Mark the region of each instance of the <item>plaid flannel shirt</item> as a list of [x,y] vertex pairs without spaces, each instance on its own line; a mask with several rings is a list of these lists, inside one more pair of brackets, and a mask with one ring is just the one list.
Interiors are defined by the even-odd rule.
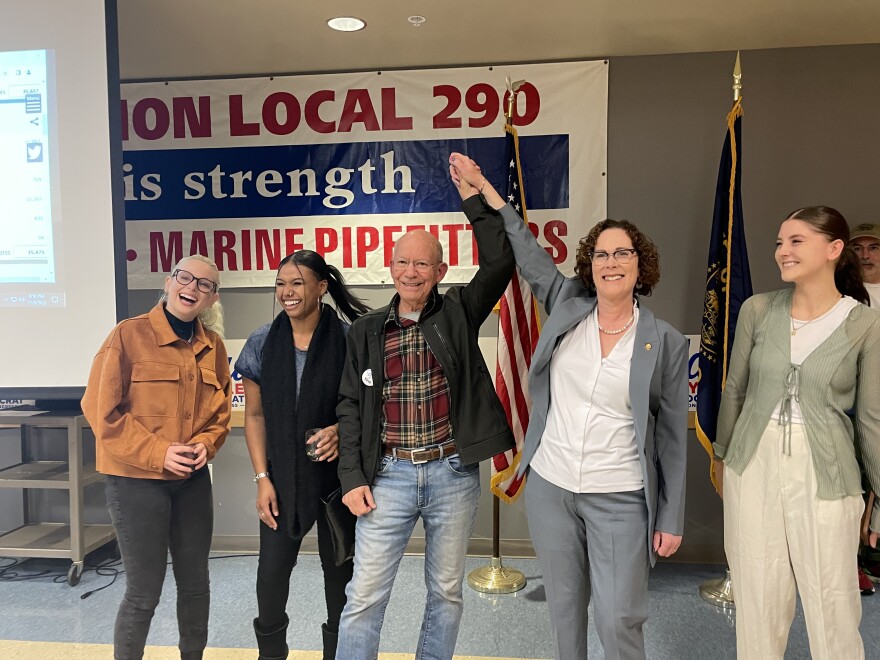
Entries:
[[382,441],[386,446],[410,449],[440,444],[450,439],[452,435],[449,413],[449,394],[448,383],[441,366],[431,351],[417,322],[398,317],[397,311],[392,305],[385,326]]

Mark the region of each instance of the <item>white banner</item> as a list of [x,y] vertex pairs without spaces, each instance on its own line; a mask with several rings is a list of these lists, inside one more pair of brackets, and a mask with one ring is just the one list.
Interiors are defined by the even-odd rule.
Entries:
[[496,187],[503,190],[507,172],[503,132],[506,78],[526,81],[516,96],[515,124],[519,130],[525,190],[532,228],[558,264],[570,273],[579,239],[606,214],[606,148],[608,64],[600,61],[449,69],[123,84],[122,104],[129,288],[160,288],[163,276],[180,257],[197,252],[216,260],[222,272],[223,287],[271,285],[279,259],[296,249],[314,249],[342,270],[350,284],[382,284],[390,281],[387,268],[394,242],[410,228],[424,227],[440,238],[450,270],[445,282],[467,282],[476,270],[472,235],[448,176],[447,155],[456,150],[473,156]]

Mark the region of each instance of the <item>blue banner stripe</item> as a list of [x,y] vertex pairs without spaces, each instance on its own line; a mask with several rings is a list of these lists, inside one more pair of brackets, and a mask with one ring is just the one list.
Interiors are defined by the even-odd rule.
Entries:
[[[460,210],[460,200],[448,177],[448,156],[453,150],[470,155],[479,164],[496,189],[503,190],[507,175],[503,136],[495,138],[222,148],[125,151],[126,220],[144,220],[410,213],[454,212]],[[520,138],[521,156],[528,209],[561,209],[569,206],[569,135],[546,135]]]

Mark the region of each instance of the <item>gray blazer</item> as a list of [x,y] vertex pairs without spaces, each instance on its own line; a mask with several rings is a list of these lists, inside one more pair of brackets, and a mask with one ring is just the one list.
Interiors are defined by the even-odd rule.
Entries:
[[[652,543],[654,529],[676,535],[683,535],[687,441],[688,383],[688,345],[684,336],[664,321],[658,319],[641,303],[631,366],[629,391],[648,511],[647,539],[652,566],[655,560]],[[578,277],[568,278],[560,273],[549,254],[538,243],[517,213],[508,204],[501,211],[520,274],[531,286],[534,294],[543,304],[549,316],[542,329],[530,369],[529,384],[532,406],[519,472],[526,470],[541,441],[550,405],[550,362],[558,341],[592,312],[597,300]]]

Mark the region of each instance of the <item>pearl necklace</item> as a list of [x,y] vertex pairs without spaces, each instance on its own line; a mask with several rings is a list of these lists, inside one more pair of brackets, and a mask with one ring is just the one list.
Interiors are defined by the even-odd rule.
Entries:
[[602,324],[597,321],[599,330],[605,334],[610,335],[617,335],[622,333],[626,331],[632,324],[634,320],[634,314],[621,328],[613,330],[609,330],[602,326]]

